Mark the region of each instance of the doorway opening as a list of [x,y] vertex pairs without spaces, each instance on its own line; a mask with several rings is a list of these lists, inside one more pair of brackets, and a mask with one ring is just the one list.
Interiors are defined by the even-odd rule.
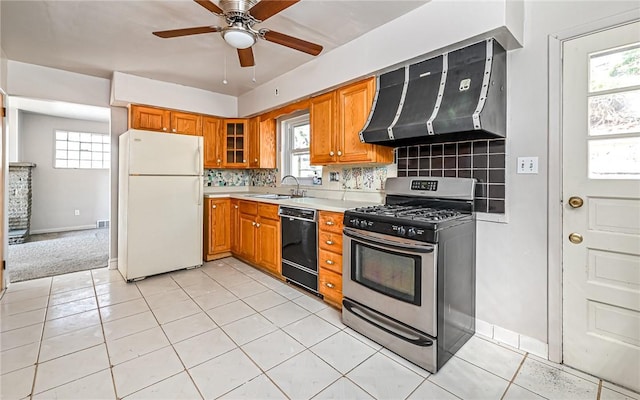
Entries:
[[7,189],[7,216],[9,231],[7,252],[6,283],[12,283],[108,266],[109,257],[110,171],[111,157],[110,108],[99,107],[16,97],[8,97],[8,152],[9,165]]

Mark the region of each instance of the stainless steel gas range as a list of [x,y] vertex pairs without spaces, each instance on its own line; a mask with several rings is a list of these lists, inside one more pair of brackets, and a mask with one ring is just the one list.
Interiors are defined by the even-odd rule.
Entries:
[[405,178],[388,178],[385,185],[386,197],[384,205],[346,210],[344,218],[343,255],[343,323],[348,326],[434,374],[475,332],[475,219],[473,211],[475,179],[428,177]]

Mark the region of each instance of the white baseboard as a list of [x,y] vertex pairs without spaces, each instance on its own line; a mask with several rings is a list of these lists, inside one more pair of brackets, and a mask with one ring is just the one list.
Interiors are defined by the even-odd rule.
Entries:
[[476,319],[476,333],[514,348],[522,350],[542,358],[548,359],[548,344],[536,339],[489,323],[478,319]]
[[111,258],[113,259],[109,259],[108,264],[108,269],[113,270],[117,269],[118,267],[118,259],[116,258]]
[[50,233],[61,232],[81,230],[94,229],[96,229],[96,224],[91,224],[93,225],[86,225],[69,227],[55,228],[46,229],[30,230],[29,234],[35,234]]

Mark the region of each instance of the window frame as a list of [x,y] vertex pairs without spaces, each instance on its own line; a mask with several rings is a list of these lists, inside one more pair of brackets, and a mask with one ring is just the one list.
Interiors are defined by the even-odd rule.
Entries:
[[[111,138],[108,133],[86,132],[62,129],[54,129],[52,165],[54,169],[67,170],[73,169],[90,170],[109,170],[111,163]],[[89,157],[86,161],[90,161],[90,166],[82,166],[83,159],[81,154],[88,151]],[[94,154],[101,154],[100,167],[93,167],[94,158]],[[78,158],[69,158],[68,151],[78,151]],[[78,150],[69,150],[69,143],[77,143]],[[94,144],[100,144],[103,150],[93,150]],[[58,151],[66,151],[66,157],[58,157]],[[78,135],[78,140],[70,140],[70,134],[74,134]],[[78,166],[69,166],[69,161],[77,161]],[[66,149],[60,148],[58,143],[66,143]],[[83,144],[89,146],[91,150],[82,150]],[[81,139],[83,135],[89,135],[89,141]],[[66,166],[59,165],[57,161],[66,161]],[[61,133],[65,133],[65,139],[58,138]],[[100,141],[94,141],[96,137],[100,137]],[[105,160],[105,155],[109,158]],[[105,142],[105,137],[108,140]]]
[[[310,147],[304,148],[294,149],[294,142],[293,131],[297,126],[306,125],[310,125],[310,112],[306,110],[279,119],[280,136],[282,140],[281,157],[281,176],[292,175],[291,155],[298,154],[303,155],[308,154],[310,158]],[[309,186],[313,185],[313,177],[300,177],[296,176],[300,185],[305,185]],[[322,166],[315,166],[318,170],[318,177],[322,176]]]

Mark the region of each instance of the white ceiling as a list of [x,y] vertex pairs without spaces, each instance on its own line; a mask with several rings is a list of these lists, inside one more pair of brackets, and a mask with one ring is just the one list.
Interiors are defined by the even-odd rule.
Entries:
[[[238,96],[312,59],[310,55],[262,40],[254,46],[256,83],[252,82],[254,68],[240,68],[235,50],[225,43],[219,33],[215,33],[168,39],[157,38],[150,32],[206,25],[224,25],[224,21],[191,0],[101,1],[86,0],[80,1],[25,1],[1,0],[1,45],[8,59],[106,78],[110,78],[113,71],[181,84],[230,95]],[[416,0],[303,0],[255,27],[270,29],[316,43],[324,46],[323,54],[428,2]],[[228,84],[223,84],[225,64]]]

